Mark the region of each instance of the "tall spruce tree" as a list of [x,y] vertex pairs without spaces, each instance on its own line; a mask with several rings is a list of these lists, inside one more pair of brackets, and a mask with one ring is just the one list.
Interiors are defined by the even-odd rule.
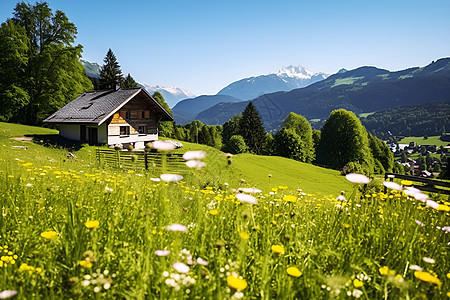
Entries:
[[121,84],[121,88],[137,88],[137,83],[132,76],[131,76],[129,72],[128,74],[125,78]]
[[119,64],[115,55],[111,49],[109,49],[104,59],[104,64],[100,70],[100,84],[102,89],[115,89],[116,85],[122,83],[123,79],[123,75]]
[[256,154],[261,154],[263,151],[263,147],[266,136],[266,133],[262,123],[261,118],[254,104],[250,101],[242,114],[242,117],[239,123],[239,128],[240,134],[243,138],[250,151]]
[[45,1],[31,5],[24,2],[19,2],[14,9],[14,17],[3,23],[0,28],[0,94],[1,120],[36,125],[49,115],[69,102],[87,90],[92,90],[93,86],[86,76],[83,66],[79,61],[82,50],[82,45],[73,45],[77,32],[75,25],[69,21],[66,15],[61,11],[57,10],[53,12]]
[[341,109],[332,111],[321,131],[321,138],[317,150],[317,163],[329,166],[336,169],[341,169],[349,163],[353,165],[361,166],[361,170],[365,173],[373,173],[373,158],[369,144],[368,136],[367,132],[355,114],[344,109]]

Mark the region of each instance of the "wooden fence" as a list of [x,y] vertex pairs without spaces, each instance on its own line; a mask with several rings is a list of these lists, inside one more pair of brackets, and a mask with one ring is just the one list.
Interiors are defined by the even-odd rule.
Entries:
[[[415,176],[391,173],[385,173],[385,180],[393,181],[394,178],[405,180],[410,180],[408,181],[423,183],[421,184],[414,184],[413,186],[423,191],[450,195],[450,182],[446,181],[436,180]],[[444,187],[444,189],[435,187],[437,186]],[[386,193],[386,186],[385,191]]]
[[103,166],[133,170],[147,170],[159,174],[163,172],[167,173],[178,174],[186,173],[187,169],[185,161],[182,157],[183,154],[173,153],[164,154],[151,152],[137,151],[123,151],[111,149],[102,149],[98,148],[96,151],[96,158],[99,164]]

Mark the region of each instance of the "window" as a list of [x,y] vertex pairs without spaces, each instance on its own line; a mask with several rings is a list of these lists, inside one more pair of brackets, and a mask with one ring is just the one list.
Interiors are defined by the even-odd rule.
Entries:
[[141,118],[144,119],[145,117],[145,111],[140,111]]
[[138,133],[141,134],[147,134],[147,126],[143,125],[142,126],[138,126]]
[[119,114],[122,118],[126,119],[129,119],[129,111],[125,110],[121,110],[120,112],[119,110]]
[[144,117],[145,119],[149,119],[150,117],[150,111],[149,110],[145,110],[144,113]]
[[129,135],[130,133],[130,127],[128,126],[120,126],[120,133],[121,137],[123,135]]

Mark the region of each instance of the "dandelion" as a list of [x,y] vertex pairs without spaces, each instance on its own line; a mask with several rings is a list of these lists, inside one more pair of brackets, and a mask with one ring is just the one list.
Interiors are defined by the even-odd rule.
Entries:
[[450,207],[446,205],[439,205],[437,209],[435,210],[442,211],[450,211]]
[[182,175],[174,174],[161,174],[160,177],[160,179],[166,182],[177,182],[183,179],[183,177]]
[[338,195],[336,199],[336,201],[347,201],[347,200],[344,195],[340,194],[342,195]]
[[272,245],[271,248],[273,252],[277,254],[281,254],[284,253],[285,250],[283,246],[281,245]]
[[367,177],[365,175],[353,173],[350,173],[345,176],[347,180],[354,183],[363,184],[368,184],[371,180]]
[[424,226],[424,223],[420,222],[422,221],[416,220],[414,221],[420,226]]
[[256,198],[252,196],[247,194],[239,193],[240,194],[236,194],[235,196],[240,202],[245,203],[253,204],[257,204],[257,200]]
[[162,180],[159,178],[150,178],[150,180],[155,182],[159,182]]
[[57,232],[53,231],[44,231],[46,232],[42,232],[41,235],[43,237],[50,240],[55,240],[59,237],[58,236]]
[[86,228],[90,229],[94,229],[99,227],[99,221],[95,220],[90,220],[92,221],[86,221],[85,225],[86,227]]
[[387,275],[389,272],[389,268],[386,266],[382,266],[384,267],[380,267],[379,270],[380,274],[383,275]]
[[[236,276],[231,275],[227,277],[227,282],[228,286],[237,290],[244,290],[247,286],[247,282],[243,279],[239,278]],[[234,275],[236,275],[235,273]]]
[[435,262],[435,260],[431,258],[425,257],[423,257],[423,261],[427,263],[434,264]]
[[435,276],[428,272],[420,271],[415,271],[414,274],[415,277],[422,281],[438,285],[440,287],[442,284],[442,282]]
[[353,282],[354,287],[358,288],[363,286],[363,282],[357,279],[354,279]]
[[190,167],[188,168],[193,168],[200,169],[204,167],[205,165],[206,167],[206,163],[201,161],[195,160],[189,160],[185,162],[186,166]]
[[167,226],[166,225],[166,230],[170,231],[179,232],[183,232],[187,233],[188,232],[188,228],[184,225],[175,223]]
[[161,257],[169,255],[171,252],[168,250],[157,250],[153,253],[156,255]]
[[406,186],[410,186],[414,183],[412,181],[406,180],[402,180],[401,183],[402,185]]
[[165,151],[170,151],[175,149],[177,147],[174,144],[166,141],[162,141],[158,140],[151,143],[150,142],[150,147],[156,149],[156,150]]
[[206,157],[206,152],[204,151],[188,151],[183,154],[183,159],[188,160],[186,161],[193,160],[200,160]]
[[83,260],[79,262],[79,263],[82,267],[90,269],[90,267],[91,269],[93,265],[91,261],[87,260]]
[[217,215],[219,213],[218,210],[214,209],[212,210],[211,210],[208,212],[212,215]]
[[389,181],[385,181],[384,180],[383,185],[386,187],[394,190],[401,191],[403,190],[402,186],[394,182]]
[[290,267],[288,268],[287,268],[286,272],[291,276],[295,277],[299,277],[303,274],[302,273],[297,267]]
[[297,199],[298,198],[292,195],[287,195],[283,197],[283,200],[289,202],[296,202]]
[[242,239],[247,240],[248,240],[250,236],[249,235],[249,234],[242,232],[239,233],[239,234]]
[[180,273],[188,273],[190,269],[189,266],[185,265],[186,264],[179,262],[177,262],[172,265],[175,270]]

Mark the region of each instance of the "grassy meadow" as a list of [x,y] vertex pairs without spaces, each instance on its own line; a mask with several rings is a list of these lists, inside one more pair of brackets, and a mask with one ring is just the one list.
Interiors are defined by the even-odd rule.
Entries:
[[419,145],[435,145],[438,147],[442,146],[446,146],[450,144],[450,142],[447,142],[440,140],[440,136],[430,136],[426,139],[423,138],[425,137],[405,137],[397,143],[402,144],[409,144],[410,142],[414,142]]
[[[46,140],[55,130],[0,123],[0,286],[0,299],[14,294],[13,299],[340,299],[444,299],[450,296],[450,229],[448,196],[430,195],[435,202],[424,203],[406,195],[404,191],[389,190],[385,195],[381,179],[374,179],[366,186],[349,182],[337,172],[282,158],[244,154],[233,156],[231,162],[217,149],[183,142],[184,147],[175,151],[202,150],[206,152],[206,166],[199,170],[185,168],[182,181],[172,182],[156,181],[159,174],[141,170],[101,169],[95,159],[95,147],[77,146],[70,148],[48,146]],[[36,142],[22,142],[10,138],[34,135]],[[236,189],[254,187],[262,191],[248,189],[241,193]],[[67,158],[68,151],[74,153],[76,158]],[[343,190],[345,199],[337,198]]]

